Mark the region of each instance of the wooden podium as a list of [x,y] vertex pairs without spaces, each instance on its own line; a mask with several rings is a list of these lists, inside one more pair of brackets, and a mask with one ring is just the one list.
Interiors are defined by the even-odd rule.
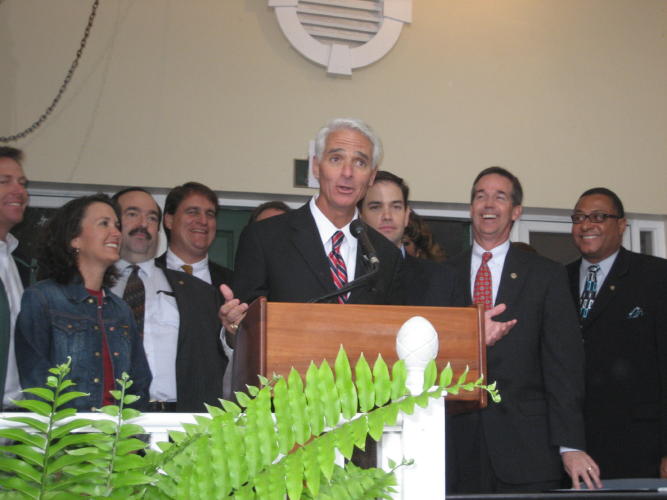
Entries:
[[[233,371],[233,391],[244,391],[247,385],[258,385],[257,373],[269,378],[274,373],[287,376],[292,366],[304,375],[312,359],[317,365],[326,358],[332,366],[342,344],[352,364],[363,352],[371,367],[380,352],[389,367],[398,359],[395,347],[397,332],[404,322],[414,316],[422,316],[433,324],[440,338],[440,346],[437,358],[438,369],[442,369],[448,361],[452,364],[455,376],[461,373],[468,365],[470,370],[468,380],[475,380],[486,371],[486,351],[483,339],[484,317],[480,306],[454,308],[436,307],[356,305],[268,302],[263,296],[252,303],[237,335]],[[487,403],[487,391],[476,390],[447,396],[448,413],[454,413],[484,407]]]

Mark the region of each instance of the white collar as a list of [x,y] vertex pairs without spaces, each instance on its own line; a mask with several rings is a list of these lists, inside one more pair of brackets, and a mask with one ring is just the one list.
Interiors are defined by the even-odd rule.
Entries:
[[5,240],[0,240],[0,244],[3,243],[7,246],[8,251],[8,255],[9,254],[13,253],[16,249],[18,247],[19,243],[18,239],[13,235],[11,233],[7,233]]
[[144,274],[150,278],[157,267],[153,258],[146,261],[138,263],[131,263],[123,259],[121,259],[115,263],[117,269],[121,275],[129,268],[132,266],[137,265]]
[[351,220],[344,226],[340,228],[336,227],[325,215],[319,208],[316,203],[318,195],[314,195],[309,202],[309,206],[317,227],[321,239],[323,244],[326,244],[337,231],[341,230],[348,241],[352,241],[353,236],[351,235],[350,228],[350,223],[358,217],[358,211],[355,206],[354,214]]
[[473,243],[473,250],[472,248],[473,255],[481,260],[483,253],[490,252],[492,253],[492,260],[498,261],[500,257],[504,258],[507,254],[509,250],[510,246],[510,241],[508,238],[506,241],[495,247],[490,250],[486,250],[481,247],[475,240]]
[[[602,272],[602,276],[607,276],[617,257],[620,250],[620,247],[616,252],[604,259],[596,263],[600,268]],[[588,272],[588,267],[594,264],[589,261],[582,256],[580,271],[584,273]]]
[[[166,262],[167,268],[181,270],[183,265],[187,264],[169,248],[167,249]],[[193,272],[196,271],[203,270],[208,268],[208,254],[203,259],[199,261],[188,265],[192,266]]]

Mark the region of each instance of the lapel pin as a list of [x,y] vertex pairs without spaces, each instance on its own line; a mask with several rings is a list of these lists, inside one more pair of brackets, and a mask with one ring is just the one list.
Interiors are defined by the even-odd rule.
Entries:
[[616,287],[614,286],[616,285],[610,285],[610,287],[609,287],[611,291],[614,291]]
[[511,279],[516,279],[518,277],[516,273],[512,272],[510,275]]

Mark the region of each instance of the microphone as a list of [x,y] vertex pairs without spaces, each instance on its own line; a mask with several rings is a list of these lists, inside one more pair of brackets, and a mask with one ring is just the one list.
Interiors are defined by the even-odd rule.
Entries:
[[349,282],[344,286],[320,297],[310,299],[307,303],[320,303],[347,293],[354,289],[358,288],[364,285],[379,272],[380,266],[380,261],[373,246],[368,237],[365,224],[359,219],[355,219],[350,225],[350,233],[361,242],[364,253],[368,259],[370,264],[370,268],[369,272]]
[[365,224],[359,219],[355,219],[350,225],[350,230],[352,235],[359,239],[371,266],[371,272],[377,270],[380,264],[380,261],[374,248],[368,237]]

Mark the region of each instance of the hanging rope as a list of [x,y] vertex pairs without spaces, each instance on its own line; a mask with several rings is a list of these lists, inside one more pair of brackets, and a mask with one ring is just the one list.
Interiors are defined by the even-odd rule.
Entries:
[[31,125],[23,131],[13,135],[7,136],[0,136],[0,143],[4,143],[13,142],[23,138],[33,132],[42,125],[54,110],[68,86],[78,65],[81,58],[89,36],[97,10],[99,4],[99,0],[94,0],[89,18],[75,58],[70,67],[63,82],[60,87],[55,97],[40,117]]

